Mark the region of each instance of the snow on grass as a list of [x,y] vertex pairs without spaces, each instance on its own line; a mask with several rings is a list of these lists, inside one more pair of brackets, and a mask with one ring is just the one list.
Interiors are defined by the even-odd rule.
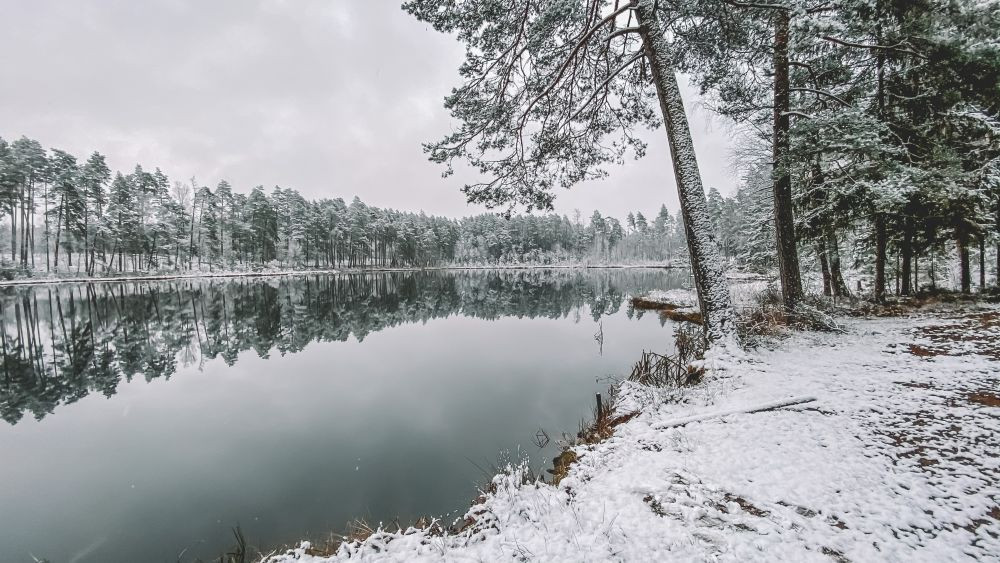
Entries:
[[640,300],[653,304],[657,304],[677,308],[698,308],[698,303],[697,294],[694,290],[688,289],[673,289],[669,290],[654,290],[639,296]]
[[[748,561],[951,561],[995,558],[1000,549],[1000,351],[993,343],[1000,341],[1000,308],[981,310],[951,310],[900,318],[844,319],[845,333],[798,333],[770,348],[741,355],[713,354],[705,361],[710,373],[702,385],[681,390],[652,389],[628,382],[621,385],[618,411],[641,409],[641,415],[618,427],[613,437],[599,444],[575,447],[579,459],[557,487],[536,483],[522,485],[518,471],[495,478],[496,491],[467,513],[477,523],[460,532],[441,536],[415,529],[399,533],[378,532],[364,542],[343,544],[333,557],[314,557],[301,548],[271,559],[275,562],[329,562],[355,558],[369,561],[609,561]],[[814,402],[759,412],[741,412],[793,397],[817,397]],[[657,429],[679,419],[686,424]]]

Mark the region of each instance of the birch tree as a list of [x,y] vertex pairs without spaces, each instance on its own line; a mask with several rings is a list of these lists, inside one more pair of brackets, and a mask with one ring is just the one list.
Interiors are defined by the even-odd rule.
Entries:
[[695,281],[707,336],[715,341],[731,331],[731,302],[707,209],[702,183],[676,76],[675,57],[658,13],[667,9],[652,0],[613,1],[585,0],[534,2],[527,0],[408,0],[402,7],[440,32],[453,33],[466,47],[466,58],[459,71],[464,81],[444,102],[460,125],[457,131],[426,147],[432,161],[447,164],[447,176],[455,160],[467,161],[487,179],[462,188],[470,202],[494,206],[525,206],[529,209],[551,209],[555,190],[607,175],[606,164],[622,164],[627,156],[642,157],[647,148],[635,131],[641,126],[666,129]]

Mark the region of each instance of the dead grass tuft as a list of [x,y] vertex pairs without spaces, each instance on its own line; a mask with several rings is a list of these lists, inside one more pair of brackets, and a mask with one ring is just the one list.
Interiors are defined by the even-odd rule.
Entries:
[[984,391],[978,392],[967,394],[967,398],[970,402],[992,407],[1000,407],[1000,395]]
[[765,517],[771,514],[769,511],[759,508],[744,498],[740,496],[729,493],[725,493],[724,498],[725,502],[734,502],[745,512],[757,517]]
[[819,296],[808,296],[792,311],[785,307],[779,290],[774,286],[770,286],[755,296],[753,304],[737,312],[736,321],[737,334],[742,344],[748,347],[756,346],[764,339],[782,336],[793,330],[838,332],[843,330],[830,313],[842,313],[843,310],[829,301]]
[[683,307],[673,303],[650,300],[641,296],[631,298],[632,308],[640,310],[650,310],[657,311],[661,319],[679,322],[686,322],[701,325],[703,321],[701,314],[698,310],[690,307]]
[[939,355],[939,353],[919,345],[911,344],[908,348],[910,354],[920,357],[931,357]]
[[364,519],[355,519],[348,523],[344,534],[331,534],[325,541],[315,542],[305,551],[306,555],[317,557],[333,557],[344,544],[358,544],[363,542],[380,532],[387,531],[393,533],[400,533],[409,529],[422,530],[433,536],[437,537],[449,532],[458,532],[469,524],[464,520],[451,529],[447,529],[435,518],[427,516],[421,516],[412,523],[406,526],[401,525],[399,521],[393,522],[393,527],[383,528],[373,526]]

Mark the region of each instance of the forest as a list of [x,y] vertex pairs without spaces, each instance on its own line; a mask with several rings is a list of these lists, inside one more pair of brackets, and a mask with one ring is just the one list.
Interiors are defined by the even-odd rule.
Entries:
[[640,129],[662,130],[668,141],[690,262],[709,335],[715,338],[731,332],[732,304],[724,281],[726,240],[748,240],[725,232],[711,215],[677,75],[697,86],[705,106],[734,123],[736,165],[743,173],[741,211],[756,216],[755,244],[770,236],[769,250],[754,257],[775,267],[785,308],[792,311],[804,299],[803,267],[821,271],[825,294],[847,295],[844,264],[869,276],[861,295],[883,302],[894,271],[902,295],[914,293],[920,260],[931,267],[942,256],[955,259],[958,290],[971,292],[973,252],[978,251],[980,285],[986,285],[986,255],[990,240],[1000,245],[1000,14],[995,3],[971,0],[873,1],[868,0],[764,2],[734,0],[563,2],[545,7],[522,1],[481,0],[459,4],[432,0],[409,0],[403,8],[441,32],[455,34],[468,49],[460,71],[462,82],[444,102],[461,127],[426,148],[432,160],[451,168],[457,160],[481,170],[486,178],[463,188],[470,201],[496,206],[551,209],[556,189],[607,176],[609,166],[650,155]]
[[[482,53],[462,68],[467,82],[446,101],[463,128],[428,149],[433,161],[468,160],[494,179],[464,188],[470,202],[509,207],[507,212],[454,219],[366,206],[359,198],[307,200],[293,189],[255,187],[243,194],[222,180],[213,189],[196,181],[172,182],[158,169],[113,173],[97,151],[81,163],[75,156],[24,137],[10,142],[0,139],[0,218],[9,226],[3,267],[6,277],[43,271],[93,275],[134,271],[205,271],[283,267],[341,268],[574,263],[666,263],[690,259],[692,248],[711,248],[718,258],[696,253],[692,267],[701,286],[709,277],[697,274],[704,266],[777,271],[788,307],[803,298],[803,269],[822,275],[824,293],[841,297],[860,289],[848,287],[843,270],[857,271],[868,281],[860,292],[881,301],[889,290],[904,296],[953,276],[962,292],[986,286],[989,270],[1000,268],[1000,13],[986,3],[963,0],[948,2],[810,2],[779,4],[703,1],[653,6],[654,22],[674,41],[660,47],[671,55],[670,72],[681,71],[701,92],[707,106],[733,123],[737,144],[732,156],[741,182],[728,198],[690,174],[678,176],[681,210],[631,213],[625,218],[550,214],[510,215],[515,206],[544,211],[552,209],[552,187],[607,176],[606,165],[645,155],[645,142],[632,131],[637,126],[675,125],[657,117],[650,102],[681,98],[644,78],[650,69],[640,21],[646,3],[627,3],[604,17],[591,5],[572,3],[533,15],[528,8],[491,23],[493,32],[471,31],[483,22],[459,10],[445,16],[436,11],[437,2],[411,1],[403,7],[444,31],[458,31]],[[552,58],[528,71],[516,69],[510,45],[528,41],[521,24],[539,19],[531,33],[547,37],[570,33],[578,43],[544,48]],[[685,128],[669,134],[676,171],[687,170],[678,138],[691,137]],[[533,147],[486,160],[492,145]],[[530,121],[549,122],[558,124],[528,134]],[[556,13],[566,17],[563,23],[543,18]],[[608,48],[588,50],[600,38]],[[497,109],[486,101],[507,98]],[[581,36],[577,21],[589,22]]]
[[173,182],[158,168],[150,173],[138,164],[131,173],[111,173],[104,156],[96,151],[81,164],[76,157],[57,149],[45,150],[38,141],[23,137],[9,143],[0,137],[0,220],[6,219],[3,265],[10,273],[67,272],[82,275],[146,272],[245,270],[271,265],[286,268],[418,267],[444,265],[665,262],[685,258],[684,234],[678,217],[662,205],[654,217],[636,211],[623,220],[594,213],[588,218],[541,214],[506,217],[492,213],[456,219],[368,206],[356,196],[348,205],[342,198],[307,200],[294,189],[273,188],[268,194],[261,185],[243,194],[222,180],[212,189],[193,178],[186,182]]

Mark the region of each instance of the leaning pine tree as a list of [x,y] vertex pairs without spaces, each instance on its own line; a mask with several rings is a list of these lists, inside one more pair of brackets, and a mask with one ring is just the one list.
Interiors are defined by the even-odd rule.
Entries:
[[647,146],[634,134],[637,127],[666,128],[705,331],[710,341],[723,338],[732,332],[732,305],[712,227],[689,129],[675,73],[673,54],[658,17],[655,0],[564,0],[545,2],[526,0],[407,0],[403,8],[441,32],[454,33],[466,46],[466,59],[459,71],[465,82],[446,99],[446,106],[462,124],[456,132],[426,147],[433,161],[450,165],[456,158],[468,161],[490,180],[462,188],[470,201],[491,207],[523,205],[529,209],[551,209],[554,187],[567,188],[583,180],[605,177],[604,164],[623,163],[628,151],[641,158]]

